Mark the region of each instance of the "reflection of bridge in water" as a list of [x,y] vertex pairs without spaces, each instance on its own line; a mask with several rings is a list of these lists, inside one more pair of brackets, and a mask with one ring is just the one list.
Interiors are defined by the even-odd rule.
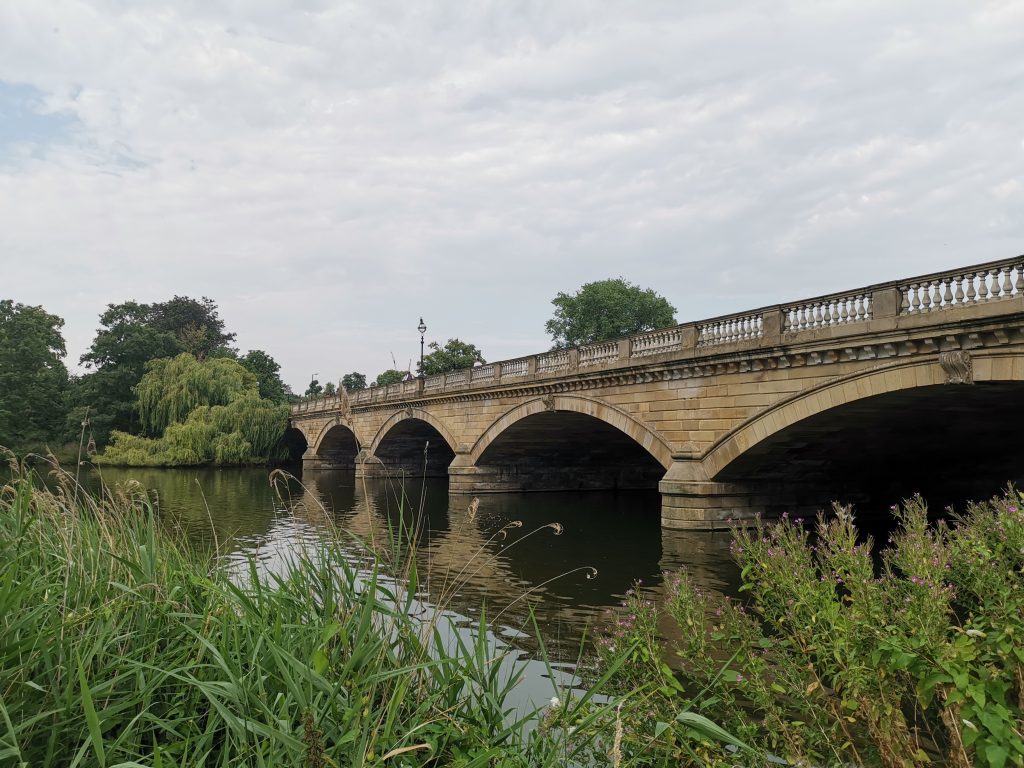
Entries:
[[477,494],[506,491],[646,488],[661,491],[661,524],[673,528],[721,528],[728,517],[745,518],[757,512],[822,507],[834,498],[884,507],[918,490],[940,504],[993,493],[1008,480],[1021,480],[1022,454],[1016,421],[1024,406],[1024,256],[867,287],[688,324],[570,350],[560,350],[293,406],[291,423],[306,440],[305,467],[349,468],[367,476],[384,472],[449,477],[451,492]]
[[[424,598],[443,602],[459,613],[475,617],[484,603],[490,619],[502,611],[500,623],[533,634],[528,620],[531,607],[546,639],[560,645],[556,656],[570,658],[584,631],[604,610],[619,606],[626,591],[639,580],[648,591],[659,592],[662,571],[686,566],[696,582],[712,590],[735,591],[734,573],[727,550],[728,534],[712,534],[661,529],[654,513],[658,505],[657,494],[506,494],[481,497],[476,515],[468,514],[469,497],[447,493],[444,482],[428,479],[420,512],[421,482],[405,480],[409,500],[399,502],[397,484],[377,479],[356,478],[354,472],[308,471],[302,476],[306,491],[289,502],[292,517],[325,531],[341,528],[367,543],[384,545],[404,513],[406,524],[419,524],[417,558]],[[523,523],[502,536],[499,531],[516,521]],[[622,527],[622,515],[629,515],[637,524]],[[560,522],[564,530],[559,536],[547,525]],[[596,578],[588,578],[590,567],[598,569]]]

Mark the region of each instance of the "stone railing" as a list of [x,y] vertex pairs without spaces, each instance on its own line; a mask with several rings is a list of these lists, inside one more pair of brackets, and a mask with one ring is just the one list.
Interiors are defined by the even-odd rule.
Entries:
[[916,314],[1021,296],[1024,291],[1024,258],[1010,261],[992,264],[949,273],[942,273],[923,277],[901,283],[899,290],[901,299],[900,314]]
[[[519,358],[351,393],[348,400],[353,407],[389,401],[433,396],[478,388],[499,387],[537,378],[545,379],[598,370],[644,365],[661,360],[713,357],[768,346],[799,343],[824,336],[829,338],[893,331],[908,323],[915,326],[1009,313],[1024,313],[1024,255],[1019,257],[882,284],[643,333],[625,338]],[[340,398],[333,396],[300,402],[291,408],[294,416],[340,409]]]
[[604,364],[609,362],[618,360],[619,354],[619,345],[618,341],[610,341],[580,347],[578,353],[578,363],[579,367],[587,367]]
[[825,297],[787,306],[783,314],[783,333],[795,333],[806,330],[836,326],[859,322],[871,319],[871,292],[856,292],[854,293]]
[[697,347],[707,347],[760,338],[763,334],[764,328],[764,317],[762,312],[740,316],[734,316],[705,323],[697,324]]

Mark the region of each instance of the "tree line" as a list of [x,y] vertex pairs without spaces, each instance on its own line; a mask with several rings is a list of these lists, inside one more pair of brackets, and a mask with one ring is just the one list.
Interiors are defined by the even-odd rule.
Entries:
[[[555,308],[553,315],[544,326],[553,341],[553,349],[566,349],[675,325],[675,307],[652,289],[643,289],[620,278],[586,283],[573,294],[559,292],[552,301]],[[432,341],[427,347],[431,350],[417,366],[417,375],[430,376],[473,367],[486,362],[480,350],[473,344],[452,337],[444,346]],[[411,372],[390,369],[381,373],[370,386],[385,386],[411,378]],[[349,392],[367,388],[367,377],[358,371],[342,376],[340,386]],[[315,378],[305,392],[305,396],[334,395],[338,390],[332,382],[322,386]]]
[[[236,335],[227,331],[213,299],[176,296],[167,301],[147,304],[132,301],[109,305],[99,318],[99,328],[89,348],[79,360],[86,372],[71,376],[64,363],[63,320],[40,307],[0,300],[0,445],[21,453],[54,450],[73,456],[79,447],[118,463],[180,464],[261,462],[283,454],[288,399],[295,399],[279,376],[280,365],[263,349],[239,353],[232,345]],[[169,441],[188,424],[197,425],[202,419],[206,426],[190,435],[189,451]],[[216,409],[230,409],[229,418]]]
[[[131,301],[106,306],[90,348],[79,358],[86,371],[75,376],[65,368],[64,320],[41,307],[24,305],[9,299],[0,301],[0,446],[22,453],[62,449],[65,457],[73,457],[81,446],[104,461],[128,464],[172,465],[256,463],[286,458],[287,404],[299,399],[280,378],[280,366],[268,352],[256,349],[241,353],[233,345],[237,334],[228,331],[213,299],[176,296],[166,301],[148,304]],[[557,350],[675,324],[675,309],[665,298],[618,278],[585,284],[574,294],[559,293],[552,302],[556,310],[545,325]],[[430,376],[486,363],[479,347],[453,337],[443,345],[431,341],[416,374]],[[368,386],[366,375],[352,371],[335,384],[312,380],[304,395],[334,394],[339,386],[351,392]],[[389,369],[378,375],[371,386],[385,386],[411,377],[413,372]]]

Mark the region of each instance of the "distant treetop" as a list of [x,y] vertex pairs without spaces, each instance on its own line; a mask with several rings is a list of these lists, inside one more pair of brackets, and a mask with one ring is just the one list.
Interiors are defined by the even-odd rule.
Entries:
[[553,317],[545,323],[545,329],[552,337],[555,349],[569,348],[676,325],[675,308],[665,299],[650,289],[643,289],[620,278],[586,283],[573,295],[561,292],[552,300],[555,310]]

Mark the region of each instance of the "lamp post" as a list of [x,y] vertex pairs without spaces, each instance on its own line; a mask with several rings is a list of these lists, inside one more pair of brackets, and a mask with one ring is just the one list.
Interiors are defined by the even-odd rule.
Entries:
[[419,374],[421,378],[424,376],[423,364],[424,356],[424,335],[427,328],[421,316],[417,329],[421,336],[421,346],[420,369]]

